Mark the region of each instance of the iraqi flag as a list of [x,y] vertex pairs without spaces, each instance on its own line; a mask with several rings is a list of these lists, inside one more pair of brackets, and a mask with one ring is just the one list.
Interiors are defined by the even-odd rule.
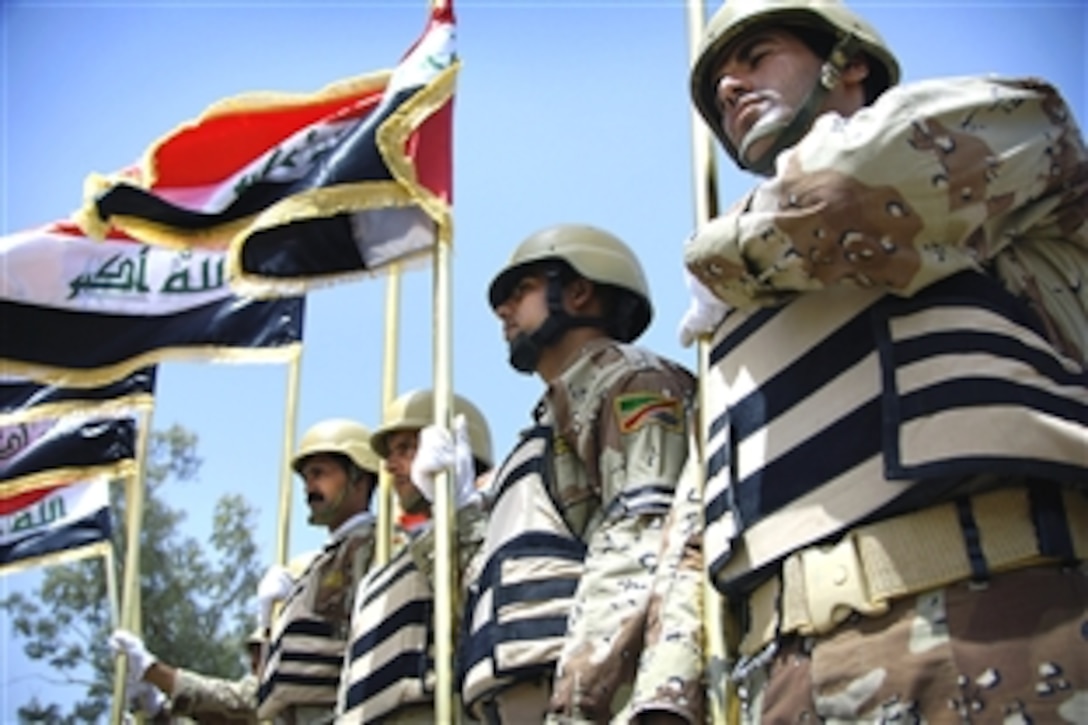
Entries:
[[121,380],[155,363],[170,360],[198,361],[283,362],[298,354],[302,332],[304,308],[302,297],[261,300],[236,296],[227,282],[225,251],[210,249],[183,250],[143,244],[115,231],[102,241],[89,240],[75,225],[60,223],[0,238],[0,349],[0,379],[25,378],[64,387],[97,387]]
[[120,478],[133,475],[136,470],[135,455],[138,426],[135,418],[128,416],[113,417],[80,414],[18,422],[0,426],[0,489],[5,499],[61,481],[68,481],[101,475]]
[[140,369],[116,381],[101,386],[85,388],[68,388],[46,384],[24,379],[0,380],[0,426],[9,424],[46,418],[54,418],[73,413],[132,414],[138,412],[150,411],[154,403],[154,388],[157,369],[153,366]]
[[3,489],[0,482],[0,572],[21,565],[48,563],[49,559],[58,559],[99,543],[109,541],[112,531],[109,504],[109,480],[105,477],[95,477],[90,479],[51,484],[13,494]]
[[151,243],[182,248],[228,248],[228,275],[235,291],[258,296],[300,294],[314,286],[372,274],[395,262],[411,259],[451,239],[452,135],[452,102],[459,63],[454,48],[453,8],[434,8],[424,32],[395,69],[346,80],[307,95],[258,93],[226,98],[150,146],[140,165],[108,179],[92,177],[87,184],[91,199],[78,216],[82,228],[97,236],[112,227]]

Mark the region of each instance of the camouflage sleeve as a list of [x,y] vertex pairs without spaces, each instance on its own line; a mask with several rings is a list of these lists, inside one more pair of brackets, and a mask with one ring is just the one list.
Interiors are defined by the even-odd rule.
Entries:
[[[687,389],[674,375],[656,369],[633,374],[602,403],[595,426],[591,426],[579,443],[579,454],[585,460],[597,460],[604,516],[588,538],[584,572],[576,591],[563,649],[557,667],[552,705],[553,720],[606,720],[628,695],[642,646],[650,591],[662,536],[662,528],[674,487],[687,456],[684,408]],[[597,450],[597,459],[587,457]]]
[[703,515],[699,486],[700,467],[693,465],[698,458],[689,453],[689,461],[680,480],[665,527],[664,539],[650,598],[644,647],[631,700],[631,716],[635,717],[651,712],[666,711],[682,717],[692,724],[704,722],[705,702],[704,676],[705,666],[702,602],[704,582],[702,545]]
[[247,675],[239,680],[230,680],[208,677],[179,667],[176,671],[174,688],[171,698],[171,714],[197,718],[218,715],[256,721],[258,682],[255,676]]
[[[1042,81],[963,77],[920,82],[889,90],[873,104],[846,119],[833,113],[821,116],[800,143],[780,155],[775,175],[762,183],[744,204],[709,222],[688,241],[684,260],[690,271],[722,301],[741,309],[778,304],[791,295],[841,284],[882,288],[905,296],[954,273],[987,265],[1006,249],[1019,249],[1018,255],[1037,253],[1036,242],[1056,240],[1079,255],[1081,270],[1064,282],[1078,295],[1088,254],[1088,153],[1070,112],[1056,90]],[[1088,293],[1081,293],[1082,308],[1088,304]]]

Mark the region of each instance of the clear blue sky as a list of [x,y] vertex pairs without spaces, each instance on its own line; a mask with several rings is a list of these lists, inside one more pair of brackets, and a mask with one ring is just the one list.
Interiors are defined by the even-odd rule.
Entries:
[[[509,449],[541,390],[540,382],[509,369],[499,327],[486,304],[485,289],[517,242],[539,227],[565,221],[593,223],[620,235],[638,252],[648,275],[657,315],[641,343],[695,367],[694,353],[676,343],[676,324],[687,304],[681,276],[681,244],[693,228],[685,10],[682,0],[580,1],[459,0],[456,5],[462,66],[455,106],[454,388],[480,406],[490,420],[497,456]],[[20,2],[7,0],[0,13],[0,234],[27,228],[64,216],[79,204],[85,174],[112,171],[133,162],[149,143],[220,98],[251,90],[313,91],[334,80],[392,66],[422,29],[427,9],[424,0],[344,2]],[[878,27],[901,61],[905,81],[942,75],[989,73],[1042,76],[1059,85],[1081,123],[1087,124],[1088,13],[1082,1],[911,2],[887,0],[853,3]],[[261,510],[256,536],[268,561],[273,557],[287,375],[283,366],[166,364],[160,370],[155,427],[178,423],[198,432],[204,464],[199,482],[167,487],[168,503],[188,510],[187,528],[198,538],[207,536],[213,503],[224,492],[241,492]],[[324,418],[347,415],[372,426],[379,422],[385,282],[380,278],[319,290],[308,301],[297,432]],[[404,277],[398,390],[431,386],[431,272],[420,268]],[[34,693],[48,699],[54,686],[30,669],[9,641],[9,623],[1,622],[0,721]],[[325,532],[308,527],[296,485],[290,550],[293,554],[321,545]],[[747,190],[753,179],[720,163],[721,198],[726,204]],[[0,578],[2,590],[27,586],[30,574]]]

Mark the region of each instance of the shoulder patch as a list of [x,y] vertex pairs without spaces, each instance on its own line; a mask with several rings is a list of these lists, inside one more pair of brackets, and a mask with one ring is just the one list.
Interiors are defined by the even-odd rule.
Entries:
[[682,410],[680,400],[652,392],[644,393],[628,393],[617,397],[614,404],[620,432],[625,434],[635,432],[647,424],[654,423],[672,430],[681,430]]

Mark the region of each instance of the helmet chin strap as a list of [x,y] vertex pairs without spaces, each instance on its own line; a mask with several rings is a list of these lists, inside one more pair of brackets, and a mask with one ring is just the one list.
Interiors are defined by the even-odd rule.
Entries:
[[[798,142],[808,131],[829,92],[837,86],[841,79],[841,73],[860,45],[856,36],[851,33],[840,38],[821,67],[820,78],[814,85],[801,107],[789,121],[778,121],[762,125],[758,123],[745,135],[737,152],[738,165],[763,176],[773,175],[775,161],[780,152]],[[773,139],[769,147],[756,159],[748,161],[748,153],[754,144],[769,137]]]
[[562,306],[562,285],[558,268],[551,268],[546,271],[548,286],[547,292],[548,316],[538,328],[530,333],[520,333],[510,341],[508,360],[512,367],[519,372],[526,374],[534,373],[544,348],[558,340],[567,330],[579,327],[605,327],[606,321],[599,317],[573,317]]

